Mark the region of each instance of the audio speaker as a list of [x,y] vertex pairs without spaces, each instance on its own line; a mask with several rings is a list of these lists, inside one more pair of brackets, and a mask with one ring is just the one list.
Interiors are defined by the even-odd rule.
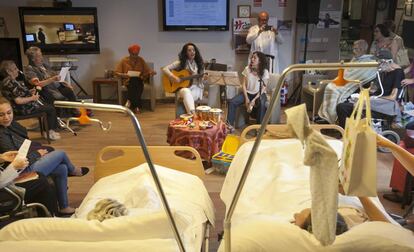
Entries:
[[310,23],[316,24],[319,22],[319,18],[320,0],[298,0],[297,2],[296,17],[296,22],[299,23],[305,23],[312,24]]

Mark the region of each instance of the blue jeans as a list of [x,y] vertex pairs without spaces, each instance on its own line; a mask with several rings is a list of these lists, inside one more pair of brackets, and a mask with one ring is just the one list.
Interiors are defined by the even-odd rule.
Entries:
[[75,171],[75,166],[71,162],[65,152],[57,150],[47,154],[34,163],[25,170],[30,171],[35,171],[40,173],[46,176],[53,175],[55,179],[57,194],[58,201],[60,209],[68,207],[67,182],[67,178],[68,174],[73,174]]
[[[228,114],[227,119],[229,124],[233,126],[235,126],[236,109],[241,105],[245,105],[245,98],[243,93],[241,93],[229,100],[228,109]],[[267,98],[265,94],[262,94],[260,98],[257,98],[260,100],[259,105],[258,107],[253,109],[252,113],[255,113],[256,117],[256,120],[257,124],[261,124],[262,121],[264,117],[266,110],[266,104]],[[251,94],[247,93],[248,97],[250,101],[258,94]]]

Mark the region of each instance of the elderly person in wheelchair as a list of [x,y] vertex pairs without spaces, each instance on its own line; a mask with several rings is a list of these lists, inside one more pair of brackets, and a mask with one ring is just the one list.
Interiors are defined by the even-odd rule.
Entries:
[[[380,63],[381,72],[376,85],[370,87],[372,117],[374,118],[374,127],[378,132],[386,129],[383,127],[390,128],[395,120],[395,119],[399,120],[401,114],[397,100],[398,95],[401,90],[401,83],[404,78],[404,71],[400,66],[393,62],[391,52],[388,50],[381,50],[378,55]],[[336,109],[338,116],[338,123],[341,127],[345,127],[346,118],[350,116],[352,113],[354,106],[353,100],[357,99],[358,95],[354,93],[351,97],[351,101],[344,102],[337,105]],[[394,141],[399,142],[399,138],[397,134],[393,134],[395,137]],[[379,120],[379,125],[376,127],[375,119]]]
[[[323,101],[318,111],[318,118],[316,118],[316,123],[323,123],[326,121],[334,125],[338,117],[336,110],[337,105],[344,102],[349,98],[351,94],[358,90],[359,84],[351,81],[344,86],[337,86],[336,84],[332,83],[327,84],[323,96]],[[371,81],[376,78],[376,69],[364,69],[358,68],[356,69],[346,69],[344,72],[344,78],[347,80],[360,80],[361,84],[365,84]],[[371,62],[375,61],[375,57],[371,54],[367,54],[368,47],[368,43],[364,40],[361,39],[354,42],[352,47],[353,53],[353,57],[351,62]]]
[[[46,177],[39,173],[33,174],[29,180],[28,176],[24,177],[20,175],[20,171],[26,168],[30,164],[26,158],[17,157],[17,151],[9,151],[9,152],[0,153],[0,220],[7,219],[7,217],[13,217],[13,215],[20,215],[19,211],[24,207],[24,204],[39,203],[46,207],[49,213],[45,212],[36,214],[38,215],[42,214],[46,216],[49,214],[53,215],[57,214],[57,204],[56,193],[53,186],[48,181]],[[19,195],[19,188],[25,188],[23,195]]]

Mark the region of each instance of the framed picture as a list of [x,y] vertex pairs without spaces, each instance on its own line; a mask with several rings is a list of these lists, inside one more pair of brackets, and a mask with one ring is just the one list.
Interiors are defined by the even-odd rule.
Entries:
[[251,9],[250,5],[238,5],[238,18],[248,18],[250,17]]

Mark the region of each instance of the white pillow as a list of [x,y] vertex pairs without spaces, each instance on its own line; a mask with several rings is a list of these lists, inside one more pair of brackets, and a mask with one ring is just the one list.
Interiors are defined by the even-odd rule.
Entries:
[[[132,240],[159,238],[159,239],[174,238],[173,233],[164,212],[160,212],[137,216],[124,216],[106,220],[102,222],[96,220],[88,221],[84,219],[67,218],[41,218],[21,220],[10,224],[0,230],[0,241],[21,240],[48,240],[71,241],[79,241]],[[182,230],[187,225],[182,217],[173,213],[176,222],[179,230]]]

